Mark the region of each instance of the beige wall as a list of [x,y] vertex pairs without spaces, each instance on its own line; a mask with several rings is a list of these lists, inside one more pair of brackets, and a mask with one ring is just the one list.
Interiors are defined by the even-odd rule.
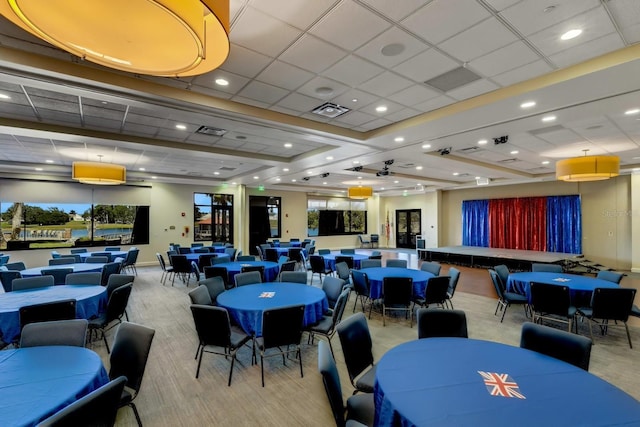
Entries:
[[[407,196],[387,197],[381,198],[379,210],[379,222],[376,228],[377,232],[381,234],[381,242],[380,246],[392,247],[396,247],[395,234],[396,230],[395,217],[396,210],[421,209],[421,224],[422,234],[426,241],[426,247],[437,247],[440,240],[439,233],[440,211],[439,206],[440,196],[440,192],[429,192]],[[389,216],[389,221],[391,226],[389,243],[386,238],[381,226],[386,223],[387,211]]]

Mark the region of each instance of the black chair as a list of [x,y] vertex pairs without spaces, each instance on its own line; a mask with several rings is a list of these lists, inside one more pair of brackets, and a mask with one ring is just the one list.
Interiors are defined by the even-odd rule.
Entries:
[[107,289],[107,298],[109,298],[115,289],[127,284],[133,284],[135,276],[126,274],[112,274],[109,278],[106,285]]
[[543,319],[549,321],[567,323],[569,332],[571,331],[576,312],[576,308],[571,305],[570,289],[566,286],[545,284],[541,283],[531,282],[530,287],[532,317],[533,323],[541,323]]
[[286,271],[280,273],[280,282],[287,282],[294,283],[307,284],[307,272],[303,271]]
[[212,306],[213,302],[210,296],[208,289],[204,286],[198,286],[192,290],[188,293],[189,299],[190,297],[191,304]]
[[529,322],[525,322],[522,327],[521,336],[520,347],[528,349],[569,363],[588,371],[592,344],[592,340],[582,336],[550,327]]
[[382,267],[381,259],[365,259],[360,261],[360,269]]
[[107,262],[112,262],[113,260],[113,255],[111,252],[113,251],[106,251],[102,252],[94,252],[89,256],[96,256],[103,257],[107,257]]
[[495,271],[491,269],[489,269],[490,276],[498,298],[498,302],[493,316],[497,315],[498,308],[503,311],[500,322],[502,323],[508,307],[513,304],[519,304],[523,305],[526,314],[528,317],[528,300],[526,296],[510,292],[506,292],[503,288],[499,277]]
[[203,254],[199,255],[198,260],[198,265],[199,271],[203,272],[204,274],[204,268],[212,265],[212,261],[211,260],[218,257],[218,254],[212,253],[205,253],[207,254]]
[[294,272],[296,268],[296,264],[298,264],[294,261],[287,261],[280,264],[280,268],[279,275],[280,275],[284,272]]
[[373,393],[376,371],[372,351],[372,342],[365,315],[362,313],[357,313],[338,324],[336,328],[339,336],[347,369],[351,382],[355,389],[354,394],[359,391],[367,393]]
[[120,273],[122,268],[122,264],[118,262],[109,262],[104,265],[101,272],[101,285],[106,286],[111,275]]
[[288,251],[288,255],[291,261],[295,261],[297,265],[297,267],[301,269],[305,269],[305,263],[306,261],[304,257],[303,250],[302,248],[289,248]]
[[620,273],[613,271],[602,270],[597,273],[596,278],[599,279],[606,280],[617,284],[621,284],[620,283],[624,275],[623,273]]
[[46,321],[26,324],[21,331],[20,342],[20,348],[40,346],[71,346],[84,347],[86,343],[86,339],[88,324],[87,319],[67,319],[69,320]]
[[267,248],[265,249],[264,250],[264,260],[267,261],[274,262],[278,262],[279,256],[277,249],[273,248]]
[[41,422],[36,426],[41,427],[75,427],[79,426],[108,427],[114,426],[120,401],[127,379],[126,377],[121,376],[114,379],[105,385],[82,397]]
[[335,257],[335,261],[336,265],[342,262],[346,263],[349,269],[350,270],[354,269],[354,267],[353,256],[343,255],[336,255]]
[[38,276],[23,278],[15,278],[12,282],[12,291],[16,291],[20,290],[40,288],[43,287],[54,286],[55,281],[53,276],[48,275],[46,276]]
[[71,249],[70,252],[72,254],[77,254],[89,252],[88,251],[86,248],[77,248],[75,249]]
[[265,268],[264,266],[260,266],[251,265],[247,266],[242,266],[241,269],[241,273],[253,272],[257,272],[260,273],[261,282],[262,282],[266,281],[264,280],[265,274],[264,275]]
[[[118,324],[122,322],[122,318],[125,314],[126,307],[132,290],[132,284],[127,284],[115,289],[109,298],[108,301],[106,310],[97,317],[89,320],[89,330],[91,334],[95,331],[97,336],[97,331],[100,331],[108,353],[111,352],[106,337],[106,332]],[[112,322],[116,322],[113,326],[109,326]]]
[[109,262],[110,262],[110,258],[106,256],[101,256],[93,255],[91,256],[90,256],[85,259],[85,263],[89,264],[94,263],[100,263],[105,264]]
[[318,249],[317,254],[320,255],[327,255],[331,253],[331,250],[329,249]]
[[192,252],[195,253],[205,254],[210,253],[209,249],[204,247],[192,247]]
[[[283,359],[283,364],[286,364],[286,358],[290,353],[294,353],[299,360],[301,377],[303,377],[303,364],[300,344],[303,326],[305,306],[299,305],[265,310],[263,313],[262,328],[262,336],[255,339],[255,344],[260,353],[260,357],[262,384],[264,388],[264,358],[277,355],[281,355]],[[276,348],[280,351],[268,355],[267,350]]]
[[315,274],[318,274],[320,280],[322,284],[323,275],[328,275],[332,273],[332,271],[330,268],[326,268],[325,261],[324,257],[319,255],[312,255],[309,259],[310,264],[311,268],[311,272],[310,284],[313,284],[313,278]]
[[434,262],[426,261],[421,264],[421,271],[424,271],[432,274],[436,276],[440,275],[441,268],[441,264]]
[[179,276],[182,281],[188,286],[190,278],[193,273],[193,269],[191,263],[187,258],[186,255],[172,255],[171,257],[174,274],[172,280],[172,286],[174,286],[176,276]]
[[155,330],[141,325],[127,322],[123,322],[119,326],[114,339],[113,350],[110,355],[110,364],[109,379],[114,379],[124,375],[127,379],[126,388],[133,390],[133,394],[126,389],[122,392],[119,407],[130,406],[134,412],[138,426],[143,427],[134,400],[139,392],[146,367],[148,357],[155,332]]
[[214,266],[205,267],[204,271],[205,279],[216,277],[221,277],[224,283],[226,289],[234,288],[235,284],[231,285],[229,282],[228,272],[226,267]]
[[41,276],[52,276],[54,279],[54,285],[64,285],[66,282],[66,276],[74,272],[73,268],[63,268],[41,269]]
[[387,259],[386,262],[385,266],[387,267],[406,268],[408,264],[406,259]]
[[190,254],[192,252],[190,247],[179,247],[178,249],[178,253],[182,255]]
[[162,272],[160,282],[164,284],[166,278],[173,274],[173,268],[171,265],[167,266],[162,254],[156,252],[156,256],[160,265]]
[[371,247],[374,248],[378,248],[379,244],[379,235],[377,234],[371,234],[370,237]]
[[235,248],[231,247],[226,247],[225,250],[225,254],[229,255],[229,261],[231,262],[235,261],[236,254],[237,250]]
[[562,265],[554,264],[536,263],[532,263],[531,266],[531,271],[534,272],[541,272],[562,273],[563,271]]
[[65,285],[101,285],[101,281],[102,273],[98,272],[79,272],[77,273],[71,273],[66,276],[65,281]]
[[[344,427],[348,424],[345,421],[345,413],[346,415],[346,420],[352,420],[365,425],[373,425],[375,409],[373,394],[360,394],[349,397],[345,408],[339,374],[335,360],[326,344],[322,341],[318,343],[318,369],[322,376],[326,394],[328,398],[337,427]],[[349,425],[354,426],[351,422]]]
[[262,278],[259,271],[250,271],[248,272],[238,273],[234,276],[235,286],[238,287],[247,285],[256,284],[262,283]]
[[465,311],[459,310],[455,310],[422,308],[417,310],[417,319],[418,339],[437,337],[453,337],[468,338],[467,323]]
[[434,277],[430,277],[426,282],[424,293],[424,297],[415,296],[412,300],[414,304],[424,307],[428,307],[432,305],[436,305],[443,308],[448,298],[448,292],[450,281],[450,276],[436,276]]
[[452,299],[455,293],[459,279],[460,275],[460,271],[454,267],[450,267],[448,273],[450,279],[449,282],[449,286],[447,292],[447,296],[446,303],[453,309]]
[[345,281],[339,278],[331,276],[325,276],[325,277],[322,283],[322,288],[326,295],[329,307],[329,311],[332,312],[337,302],[338,298],[341,294],[345,287]]
[[360,248],[368,247],[371,248],[371,240],[365,235],[358,235],[359,242],[360,244]]
[[350,280],[351,278],[351,270],[346,262],[336,262],[335,267],[335,272],[337,277],[345,281],[346,284],[350,287],[352,287],[352,284]]
[[19,261],[19,262],[8,263],[3,266],[5,266],[7,270],[18,271],[22,271],[26,269],[26,264],[25,266],[24,262]]
[[220,277],[213,277],[199,281],[199,287],[206,287],[208,291],[211,300],[213,304],[216,304],[217,298],[221,293],[225,292],[226,288],[223,279]]
[[[412,278],[400,277],[383,277],[383,293],[382,304],[383,326],[386,326],[386,310],[398,310],[405,311],[405,318],[411,311],[411,303],[413,287],[413,282]],[[412,322],[413,316],[410,316],[410,326],[412,326]]]
[[67,299],[67,300],[23,306],[19,309],[20,323],[21,330],[26,325],[32,323],[76,319],[76,300],[72,299]]
[[355,249],[349,248],[344,248],[346,249],[341,249],[340,252],[341,254],[354,255],[355,253]]
[[327,316],[326,315],[317,323],[307,328],[309,333],[308,344],[313,344],[314,342],[315,335],[318,335],[326,337],[329,343],[332,355],[333,354],[333,350],[331,342],[331,338],[335,335],[337,324],[341,322],[349,295],[349,290],[345,289],[340,295],[337,300],[331,315]]
[[[195,377],[198,378],[204,352],[221,355],[226,357],[231,357],[231,363],[228,381],[228,386],[232,385],[231,384],[233,369],[236,358],[237,350],[251,339],[249,335],[237,332],[231,330],[229,315],[226,309],[219,307],[193,304],[191,309],[199,341],[196,357],[198,360],[197,368]],[[221,347],[223,351],[217,351],[211,347]],[[204,288],[204,286],[199,286],[199,288]]]
[[0,283],[1,281],[5,292],[10,292],[13,290],[12,285],[13,280],[22,278],[20,271],[12,270],[7,271],[0,271]]
[[108,252],[114,252],[121,251],[121,248],[119,247],[105,247],[105,251]]
[[48,260],[48,264],[49,266],[62,265],[72,264],[76,263],[76,259],[74,257],[68,256],[63,256],[65,257],[56,258]]
[[[236,261],[239,262],[256,261],[256,257],[252,255],[239,255],[236,257]],[[287,257],[286,257],[287,259],[289,258]]]
[[356,297],[354,303],[353,311],[354,313],[359,298],[360,300],[363,313],[365,310],[365,302],[370,302],[370,287],[368,277],[366,273],[362,271],[358,270],[352,270],[351,273],[353,285],[353,289],[356,293]]
[[[589,320],[589,324],[591,339],[593,340],[592,324],[595,323],[600,327],[603,335],[607,332],[608,327],[616,325],[620,322],[624,325],[626,332],[630,348],[632,348],[632,344],[627,322],[633,306],[636,290],[631,288],[596,288],[592,293],[591,308],[580,308],[578,312]],[[613,325],[608,321],[614,321]]]
[[137,277],[137,271],[136,267],[137,259],[139,255],[139,249],[130,248],[127,252],[127,254],[123,263],[122,269],[134,273]]

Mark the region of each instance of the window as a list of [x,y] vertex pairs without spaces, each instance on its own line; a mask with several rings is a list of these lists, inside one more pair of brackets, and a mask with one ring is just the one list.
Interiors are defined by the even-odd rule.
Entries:
[[269,197],[267,201],[267,206],[270,228],[271,234],[270,238],[281,238],[281,211],[280,207],[281,203],[281,197]]
[[205,193],[194,193],[194,240],[199,241],[208,241],[228,243],[233,244],[233,195]]
[[345,199],[335,199],[308,199],[308,207],[307,211],[308,223],[308,233],[309,237],[316,236],[363,234],[367,233],[367,220],[366,202],[364,201]]

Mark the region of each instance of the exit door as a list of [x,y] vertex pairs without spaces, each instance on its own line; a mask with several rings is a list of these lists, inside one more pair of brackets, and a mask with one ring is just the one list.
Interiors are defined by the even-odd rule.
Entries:
[[410,210],[396,210],[396,246],[399,248],[407,248],[416,249],[416,236],[421,235],[421,209],[414,209]]

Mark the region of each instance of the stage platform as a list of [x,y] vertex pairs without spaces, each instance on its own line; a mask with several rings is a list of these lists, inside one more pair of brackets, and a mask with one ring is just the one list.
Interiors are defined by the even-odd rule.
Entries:
[[567,271],[569,266],[579,263],[583,258],[581,254],[575,254],[494,248],[479,247],[471,246],[452,246],[448,247],[418,249],[419,259],[457,265],[473,267],[489,268],[499,264],[504,264],[508,266],[511,271],[531,271],[531,263],[561,264]]

